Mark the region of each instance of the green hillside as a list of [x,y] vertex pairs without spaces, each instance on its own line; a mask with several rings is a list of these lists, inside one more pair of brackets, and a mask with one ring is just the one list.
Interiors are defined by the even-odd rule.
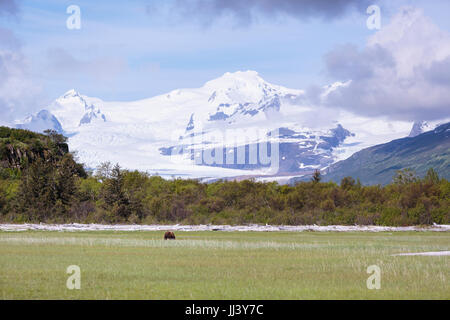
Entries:
[[68,144],[65,137],[52,131],[47,131],[47,134],[40,134],[26,130],[18,129],[14,129],[6,127],[0,127],[0,167],[4,170],[21,170],[25,169],[34,162],[40,160],[55,163],[60,160],[63,156],[69,152]]
[[450,177],[450,122],[438,127],[434,130],[411,138],[407,137],[365,149],[356,153],[349,158],[333,165],[329,168],[324,176],[324,180],[340,182],[342,178],[349,176],[360,179],[361,183],[368,185],[379,184],[385,185],[391,182],[397,170],[408,168],[412,169],[418,177],[423,177],[429,168],[433,168],[440,176],[449,179]]

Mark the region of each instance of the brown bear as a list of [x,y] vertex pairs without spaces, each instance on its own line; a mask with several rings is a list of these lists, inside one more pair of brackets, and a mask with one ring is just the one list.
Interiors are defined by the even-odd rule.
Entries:
[[164,234],[164,240],[171,239],[175,240],[176,239],[175,236],[174,232],[168,231]]

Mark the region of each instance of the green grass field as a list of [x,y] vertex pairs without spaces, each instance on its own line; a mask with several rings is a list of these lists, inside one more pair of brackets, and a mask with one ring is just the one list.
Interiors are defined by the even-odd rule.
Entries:
[[[176,241],[163,241],[163,232],[58,232],[29,231],[25,232],[0,232],[0,298],[5,299],[450,299],[450,288],[448,284],[450,256],[391,256],[396,253],[450,250],[450,234],[433,232],[366,233],[359,232],[337,233],[303,232],[176,232]],[[66,288],[67,275],[66,268],[70,265],[78,265],[81,269],[81,290],[70,290]],[[366,281],[369,276],[366,271],[369,265],[378,265],[381,269],[381,288],[377,290],[367,290]]]

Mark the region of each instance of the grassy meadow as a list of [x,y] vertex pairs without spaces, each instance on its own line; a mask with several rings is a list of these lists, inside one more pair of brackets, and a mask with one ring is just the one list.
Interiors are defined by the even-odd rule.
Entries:
[[[445,232],[414,232],[374,233],[352,232],[341,233],[303,232],[178,232],[176,241],[163,241],[163,232],[67,232],[28,231],[24,232],[0,232],[0,299],[7,299],[450,299],[449,274],[450,256],[392,256],[398,253],[450,250],[450,234]],[[81,290],[70,290],[66,288],[67,275],[66,268],[71,265],[78,265],[81,270]],[[366,271],[369,265],[378,265],[381,270],[381,288],[377,290],[367,290],[366,281],[370,275]]]

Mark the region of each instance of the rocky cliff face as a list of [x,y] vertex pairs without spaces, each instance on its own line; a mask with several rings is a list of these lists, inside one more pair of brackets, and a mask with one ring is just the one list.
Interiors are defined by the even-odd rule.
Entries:
[[65,154],[69,152],[68,144],[65,142],[65,138],[54,132],[48,135],[38,134],[25,130],[0,127],[0,167],[4,168],[8,168],[21,170],[26,168],[30,164],[39,159],[46,161],[55,162],[62,158]]

